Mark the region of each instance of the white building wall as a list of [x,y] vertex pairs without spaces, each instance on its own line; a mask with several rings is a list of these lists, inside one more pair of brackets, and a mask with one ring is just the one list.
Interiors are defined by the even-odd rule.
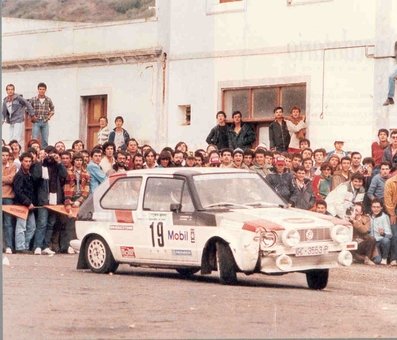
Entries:
[[[214,13],[210,10],[218,0],[205,0],[199,1],[171,0],[171,50],[172,56],[187,55],[195,53],[212,53],[218,51],[241,51],[261,48],[282,47],[288,47],[292,50],[305,44],[309,44],[313,48],[328,42],[338,41],[343,42],[373,39],[375,35],[375,17],[376,1],[370,0],[334,0],[297,6],[288,6],[287,1],[279,0],[246,0],[218,5],[226,10]],[[237,5],[240,10],[227,10],[231,5]]]
[[153,48],[158,46],[157,32],[157,20],[146,21],[139,20],[135,21],[80,25],[62,28],[62,29],[53,28],[28,31],[23,34],[17,32],[3,33],[2,38],[2,61],[58,57],[94,53],[102,53],[118,51],[138,50],[148,48]]
[[[288,7],[286,1],[272,0],[265,1],[249,0],[218,5],[216,0],[186,3],[182,0],[173,0],[171,7],[169,106],[169,128],[171,145],[181,139],[189,141],[192,147],[202,147],[209,130],[215,123],[215,114],[221,107],[221,88],[256,85],[286,84],[300,81],[307,82],[307,118],[309,125],[309,136],[313,147],[325,147],[330,150],[336,137],[346,140],[345,149],[357,150],[367,155],[374,128],[373,103],[374,60],[369,54],[374,50],[369,46],[374,44],[377,2],[372,0],[356,1],[345,1],[335,0]],[[181,126],[178,105],[192,104],[192,126]],[[268,144],[267,136],[265,132],[259,141]],[[196,138],[191,138],[194,130]],[[326,50],[331,47],[340,49]]]
[[[157,48],[166,53],[167,63],[164,72],[161,61],[132,64],[43,68],[3,73],[3,84],[13,82],[21,93],[28,97],[35,94],[37,82],[44,81],[49,85],[48,94],[56,104],[56,116],[51,123],[50,143],[60,139],[77,139],[85,128],[79,126],[80,96],[108,94],[108,112],[110,120],[120,114],[126,117],[125,128],[142,143],[148,142],[158,148],[167,144],[173,146],[180,140],[186,141],[191,149],[205,146],[205,138],[215,122],[215,112],[221,108],[221,88],[233,86],[266,85],[303,81],[307,83],[307,118],[309,125],[309,134],[313,147],[323,146],[330,150],[336,137],[346,140],[345,148],[369,155],[369,144],[374,138],[374,131],[381,126],[388,126],[394,107],[383,108],[381,104],[385,98],[388,74],[395,65],[395,60],[388,57],[397,32],[397,0],[341,0],[319,1],[301,5],[306,0],[292,0],[292,7],[283,0],[245,0],[222,4],[215,0],[187,1],[183,0],[157,1],[158,17],[150,21],[76,25],[63,28],[38,26],[39,31],[21,32],[21,27],[3,31],[3,61],[7,61]],[[191,125],[184,125],[180,105],[191,105]],[[260,138],[267,138],[266,133]]]
[[[81,96],[108,95],[108,111],[109,127],[114,127],[114,118],[119,115],[123,116],[125,120],[124,128],[134,137],[143,142],[157,142],[156,137],[157,124],[156,111],[157,82],[156,78],[157,70],[157,63],[144,63],[138,64],[88,67],[78,68],[64,68],[8,73],[3,73],[3,84],[15,83],[17,93],[22,93],[25,98],[30,98],[37,94],[36,88],[38,83],[42,81],[48,85],[47,95],[53,100],[55,107],[55,115],[50,122],[50,133],[49,140],[50,144],[60,140],[72,141],[80,138],[85,139],[86,125],[80,125],[81,105]],[[3,138],[7,140],[9,135],[8,124],[3,124]]]
[[376,37],[375,52],[376,57],[375,64],[375,72],[373,84],[374,92],[373,111],[376,122],[374,134],[380,128],[397,129],[397,105],[382,106],[382,103],[386,100],[388,87],[388,76],[397,68],[396,59],[390,56],[396,56],[395,46],[394,45],[397,40],[397,0],[386,0],[382,1],[378,0],[377,5]]
[[69,26],[78,26],[78,23],[74,22],[56,21],[46,20],[42,20],[24,19],[14,18],[2,17],[1,23],[2,29],[2,34],[21,32],[32,31],[36,31],[39,29],[45,30],[50,29],[60,29]]
[[[170,63],[169,102],[169,131],[174,131],[170,136],[170,144],[174,145],[178,140],[186,140],[192,148],[206,146],[205,140],[210,128],[216,124],[215,115],[221,108],[221,88],[260,85],[273,85],[285,83],[307,82],[307,118],[309,125],[309,136],[313,147],[324,147],[331,149],[336,138],[343,138],[346,142],[346,150],[356,150],[368,155],[367,145],[363,143],[372,132],[372,94],[373,60],[365,56],[365,48],[358,48],[353,50],[344,50],[326,51],[324,77],[323,79],[323,56],[317,52],[274,55],[177,61]],[[191,104],[192,124],[189,126],[182,126],[178,105]],[[266,135],[259,142],[269,143]],[[322,102],[323,80],[324,78],[324,104]]]

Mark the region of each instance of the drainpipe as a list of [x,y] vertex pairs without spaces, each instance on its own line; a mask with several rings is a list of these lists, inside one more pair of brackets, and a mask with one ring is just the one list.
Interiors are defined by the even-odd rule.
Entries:
[[161,83],[161,115],[159,121],[159,128],[160,132],[159,135],[160,137],[158,141],[160,145],[168,145],[168,112],[166,106],[166,95],[167,73],[167,53],[163,52],[161,59],[162,76]]
[[167,58],[167,53],[164,52],[163,54],[162,63],[162,103],[164,106],[165,102],[166,86],[166,76]]

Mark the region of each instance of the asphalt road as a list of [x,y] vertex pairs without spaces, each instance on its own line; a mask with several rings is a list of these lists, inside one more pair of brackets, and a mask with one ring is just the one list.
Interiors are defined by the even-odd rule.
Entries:
[[75,269],[78,255],[57,255],[52,257],[27,255],[8,255],[10,266],[3,265],[3,339],[88,339],[239,338],[265,338],[382,337],[397,337],[397,268],[356,265],[331,271],[328,286],[324,291],[314,291],[307,288],[305,275],[297,273],[281,276],[265,276],[257,274],[250,276],[239,274],[239,286],[226,286],[219,284],[215,275],[207,276],[195,275],[193,279],[183,279],[173,270],[142,269],[121,265],[115,275],[101,275]]

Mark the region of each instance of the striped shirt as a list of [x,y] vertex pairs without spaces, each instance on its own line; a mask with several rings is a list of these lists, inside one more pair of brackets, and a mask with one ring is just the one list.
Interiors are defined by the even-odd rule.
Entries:
[[107,125],[105,127],[99,130],[97,134],[97,143],[101,145],[108,141],[110,130]]

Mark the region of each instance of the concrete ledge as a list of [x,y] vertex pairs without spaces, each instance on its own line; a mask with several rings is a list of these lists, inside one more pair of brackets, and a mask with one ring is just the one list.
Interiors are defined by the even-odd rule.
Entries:
[[157,48],[126,51],[114,51],[101,53],[83,54],[63,55],[65,56],[35,59],[28,59],[8,61],[4,61],[2,64],[2,68],[3,72],[10,71],[23,71],[27,69],[30,69],[46,67],[69,66],[79,64],[79,66],[83,66],[119,64],[155,61],[162,53],[162,49],[158,46]]

